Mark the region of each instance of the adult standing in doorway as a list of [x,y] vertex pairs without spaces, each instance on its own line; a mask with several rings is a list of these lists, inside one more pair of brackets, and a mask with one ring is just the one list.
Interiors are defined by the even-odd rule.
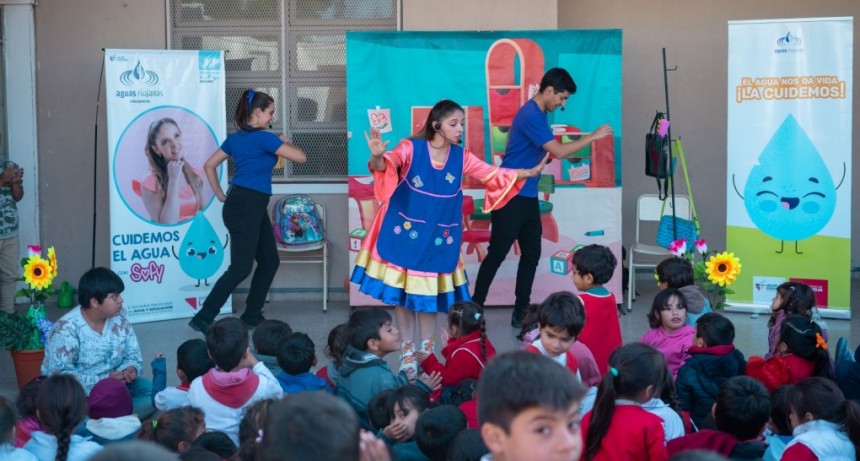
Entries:
[[[518,242],[521,253],[515,285],[515,303],[511,321],[512,327],[519,328],[525,311],[529,304],[535,273],[540,257],[542,228],[540,218],[538,194],[538,177],[528,178],[518,195],[503,207],[491,212],[491,237],[487,255],[481,265],[476,279],[473,300],[483,305],[493,280],[499,267],[505,259],[514,241]],[[546,115],[559,107],[563,112],[566,101],[576,90],[576,84],[568,72],[560,68],[552,68],[542,77],[538,92],[525,104],[517,112],[511,126],[504,157],[501,166],[507,168],[518,168],[532,166],[548,153],[559,159],[569,157],[594,141],[612,135],[612,127],[605,125],[573,142],[563,144],[555,140]]]
[[[230,135],[204,164],[204,171],[216,197],[224,203],[222,215],[230,236],[231,262],[226,272],[219,278],[206,298],[200,311],[188,323],[194,330],[205,332],[235,288],[250,274],[255,260],[256,265],[246,301],[246,308],[240,319],[251,329],[264,320],[262,309],[268,291],[280,263],[271,222],[267,211],[271,193],[271,172],[280,157],[300,164],[306,161],[306,154],[285,137],[265,131],[274,119],[274,99],[267,94],[250,89],[243,92],[237,104],[234,119],[239,129]],[[228,158],[234,159],[235,171],[226,196],[220,185],[217,169]]]
[[9,313],[14,313],[15,295],[15,286],[20,270],[20,252],[18,234],[18,217],[17,204],[23,197],[23,170],[10,160],[0,161],[0,310]]

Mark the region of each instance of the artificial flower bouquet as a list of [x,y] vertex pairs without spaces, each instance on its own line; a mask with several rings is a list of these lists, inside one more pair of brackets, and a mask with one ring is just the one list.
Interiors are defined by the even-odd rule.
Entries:
[[46,337],[53,324],[47,317],[44,306],[44,302],[55,293],[53,281],[57,273],[57,264],[55,251],[53,247],[48,248],[46,259],[42,257],[41,247],[34,245],[28,246],[29,255],[22,259],[23,274],[19,281],[23,281],[26,287],[16,291],[16,297],[27,297],[29,301],[28,309],[25,315],[17,314],[0,313],[0,347],[12,351],[38,350],[44,348]]
[[[725,296],[734,292],[729,286],[735,281],[741,270],[742,266],[739,259],[733,253],[725,251],[721,252],[708,250],[707,242],[702,238],[694,242],[695,253],[687,251],[687,243],[685,239],[679,239],[671,242],[669,250],[674,256],[687,258],[692,264],[694,269],[694,281],[705,294],[714,310],[721,309],[725,306]],[[694,258],[697,252],[701,258]]]

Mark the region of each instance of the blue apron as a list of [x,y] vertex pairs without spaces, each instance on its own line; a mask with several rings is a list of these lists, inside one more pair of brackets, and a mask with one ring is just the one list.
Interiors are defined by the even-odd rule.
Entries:
[[413,156],[409,170],[392,195],[379,232],[377,251],[384,260],[410,270],[438,273],[453,273],[459,260],[462,229],[462,182],[463,150],[461,146],[452,144],[444,167],[440,170],[433,167],[426,140],[412,140]]

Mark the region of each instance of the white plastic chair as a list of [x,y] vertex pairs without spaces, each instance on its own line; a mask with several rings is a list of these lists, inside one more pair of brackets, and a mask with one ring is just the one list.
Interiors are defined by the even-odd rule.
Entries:
[[[628,252],[628,278],[629,282],[627,302],[627,311],[632,312],[632,303],[635,297],[636,288],[635,267],[656,267],[657,263],[671,254],[666,248],[656,245],[656,232],[645,241],[650,243],[643,243],[640,225],[644,222],[652,222],[656,225],[663,215],[672,215],[672,205],[671,198],[666,198],[665,208],[663,203],[656,194],[642,194],[637,201],[636,240]],[[688,196],[675,194],[675,216],[679,218],[690,219],[691,213],[690,202]],[[644,257],[645,262],[641,262]]]
[[[312,243],[287,245],[279,242],[277,244],[281,264],[322,264],[323,301],[323,312],[327,312],[328,290],[328,249],[327,240],[324,236],[321,241]],[[323,224],[325,230],[325,208],[323,204],[317,202],[316,205],[318,215]]]

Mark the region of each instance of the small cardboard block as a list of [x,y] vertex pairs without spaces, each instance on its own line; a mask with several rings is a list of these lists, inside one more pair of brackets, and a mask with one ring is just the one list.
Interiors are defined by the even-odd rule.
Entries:
[[573,251],[561,250],[550,256],[551,272],[560,275],[566,275],[572,271],[572,265]]
[[357,252],[361,249],[362,242],[367,235],[367,230],[362,228],[358,228],[353,230],[349,233],[349,247],[350,251]]

